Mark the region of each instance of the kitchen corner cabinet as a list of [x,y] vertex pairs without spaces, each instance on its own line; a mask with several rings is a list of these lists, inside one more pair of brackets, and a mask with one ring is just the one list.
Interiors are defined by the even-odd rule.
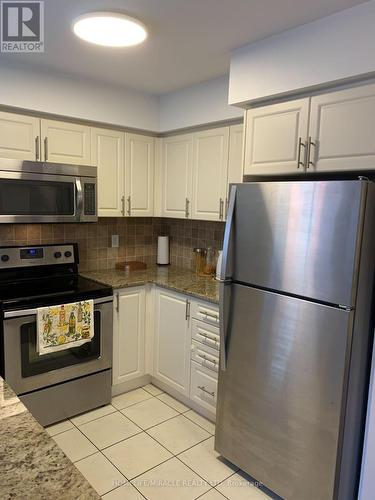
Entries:
[[305,146],[308,130],[309,98],[295,100],[251,109],[246,112],[246,132],[245,155],[244,174],[262,175],[304,171]]
[[162,166],[161,170],[162,180],[162,204],[161,215],[164,217],[179,218],[191,218],[190,208],[192,193],[192,159],[193,141],[192,134],[186,134],[163,138],[162,143]]
[[155,154],[155,141],[153,137],[137,134],[125,133],[125,198],[126,206],[125,210],[127,216],[139,216],[141,217],[152,216],[154,212],[154,176]]
[[79,165],[91,165],[90,136],[90,127],[72,123],[60,121],[41,119],[41,160],[51,162],[72,164]]
[[309,171],[328,171],[366,169],[373,169],[375,162],[375,142],[374,138],[375,122],[375,84],[371,84],[316,96],[311,98],[310,125],[311,147]]
[[0,112],[0,157],[4,158],[24,160],[37,160],[39,153],[40,119],[31,116],[14,114],[5,112]]
[[214,220],[224,220],[225,203],[227,187],[229,141],[229,127],[223,127],[195,133],[193,140],[193,187],[192,206],[191,210],[193,219]]
[[185,296],[163,289],[156,289],[155,298],[154,333],[154,377],[185,396],[189,397],[190,365],[190,332],[189,323],[190,319],[189,314],[190,300]]
[[116,385],[139,377],[145,374],[145,321],[146,317],[145,298],[146,291],[144,287],[122,290],[115,294],[114,307],[114,327],[113,350],[113,384]]
[[109,129],[91,128],[91,155],[92,165],[97,166],[98,182],[98,215],[102,216],[119,217],[123,215],[123,206],[124,166],[124,133]]

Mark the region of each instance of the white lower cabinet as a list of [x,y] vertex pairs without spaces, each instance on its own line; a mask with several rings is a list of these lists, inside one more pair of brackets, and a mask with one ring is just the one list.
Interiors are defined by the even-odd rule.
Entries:
[[190,346],[191,340],[189,314],[190,301],[186,296],[163,289],[157,289],[155,295],[154,339],[154,378],[169,386],[174,390],[185,396],[189,396],[190,362]]
[[123,383],[142,376],[145,374],[145,330],[146,316],[145,299],[146,291],[144,287],[136,287],[120,291],[115,294],[114,307],[114,327],[113,350],[113,385]]
[[194,361],[191,362],[191,384],[190,397],[192,401],[211,413],[216,414],[217,392],[217,374]]

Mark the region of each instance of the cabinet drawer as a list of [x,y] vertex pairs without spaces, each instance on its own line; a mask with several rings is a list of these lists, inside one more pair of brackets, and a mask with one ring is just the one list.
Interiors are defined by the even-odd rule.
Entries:
[[190,398],[197,403],[206,409],[212,412],[216,413],[217,391],[217,382],[216,375],[211,371],[201,366],[194,361],[191,362],[191,377]]
[[191,359],[199,364],[212,371],[216,373],[218,372],[219,360],[218,353],[216,350],[199,343],[193,340],[191,350]]
[[212,304],[206,304],[200,303],[196,301],[192,301],[191,307],[191,311],[192,317],[201,321],[214,325],[219,326],[219,311],[218,306]]
[[201,343],[218,351],[220,346],[220,341],[219,328],[210,324],[194,319],[192,321],[192,339],[193,339]]

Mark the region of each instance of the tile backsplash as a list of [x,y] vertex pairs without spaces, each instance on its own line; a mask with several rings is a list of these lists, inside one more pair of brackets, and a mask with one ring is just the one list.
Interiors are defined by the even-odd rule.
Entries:
[[[114,268],[117,261],[141,260],[150,265],[156,262],[157,246],[157,235],[170,235],[170,258],[171,264],[187,268],[193,268],[193,247],[213,247],[218,249],[222,247],[224,228],[224,223],[220,222],[195,221],[179,219],[153,218],[99,218],[98,223],[62,224],[0,224],[0,246],[77,242],[79,247],[80,261],[80,271]],[[111,248],[111,235],[119,235],[119,248]]]

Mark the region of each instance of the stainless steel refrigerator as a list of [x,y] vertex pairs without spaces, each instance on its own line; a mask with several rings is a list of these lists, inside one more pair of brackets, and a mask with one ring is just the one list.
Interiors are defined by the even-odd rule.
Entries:
[[375,246],[375,184],[366,180],[353,180],[262,182],[251,182],[232,186],[225,233],[220,286],[220,318],[221,350],[215,447],[218,452],[282,498],[296,500],[356,499],[359,474],[372,335]]

